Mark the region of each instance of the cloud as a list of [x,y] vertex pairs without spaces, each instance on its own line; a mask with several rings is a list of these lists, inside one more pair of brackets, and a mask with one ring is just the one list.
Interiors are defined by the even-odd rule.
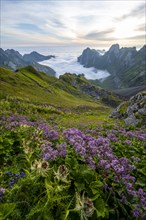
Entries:
[[124,20],[128,18],[135,17],[143,17],[144,14],[145,16],[146,4],[146,3],[142,3],[144,4],[141,4],[137,7],[129,12],[130,13],[125,14],[120,17],[119,17],[114,20],[120,21]]
[[128,39],[141,40],[145,40],[145,36],[146,38],[145,34],[141,35],[138,35],[130,37]]
[[41,32],[41,34],[43,30],[38,27],[37,25],[29,23],[20,23],[16,25],[15,28],[20,29],[25,31],[34,32],[38,32],[36,33]]
[[61,22],[61,19],[54,18],[56,17],[55,13],[53,18],[53,14],[52,16],[48,16],[47,23],[49,25],[54,28],[66,28],[66,26],[64,22]]
[[135,30],[136,31],[142,32],[146,32],[146,25],[145,27],[146,24],[141,24],[143,25],[139,25]]
[[90,23],[95,22],[98,20],[98,16],[96,15],[83,15],[74,17],[79,23],[84,24],[90,24],[88,23],[92,24]]
[[[119,28],[121,31],[121,17],[127,23],[123,25],[122,33],[124,32],[126,36],[131,34],[140,35],[140,33],[131,32],[134,30],[141,24],[141,17],[144,18],[143,5],[141,0],[137,1],[101,1],[80,0],[76,1],[68,0],[69,1],[55,0],[43,0],[45,1],[37,0],[3,0],[1,3],[1,26],[2,44],[7,45],[7,39],[12,39],[11,45],[22,44],[19,42],[27,43],[35,45],[40,44],[44,45],[53,44],[87,44],[95,44],[99,41],[101,43],[107,41],[113,41],[118,38],[114,34],[114,30]],[[127,20],[130,16],[134,16],[130,22],[128,24]],[[114,21],[114,18],[120,16],[119,20]],[[130,24],[134,19],[133,26]],[[119,30],[117,35],[119,37]],[[135,16],[141,16],[140,18]],[[127,31],[125,31],[125,26]],[[5,36],[7,36],[5,41]]]
[[93,39],[96,40],[107,38],[109,39],[108,35],[109,36],[110,33],[111,35],[114,31],[114,29],[110,29],[103,31],[99,31],[91,32],[83,36],[83,38],[91,40]]
[[68,72],[71,73],[81,74],[84,73],[85,77],[88,79],[99,79],[104,78],[110,75],[106,70],[96,70],[96,69],[92,67],[90,68],[86,68],[81,65],[77,62],[77,59],[72,57],[68,57],[68,59],[61,57],[63,58],[56,57],[58,58],[53,58],[49,60],[41,62],[40,63],[44,65],[49,66],[55,70],[57,74],[57,78],[58,77],[63,74]]

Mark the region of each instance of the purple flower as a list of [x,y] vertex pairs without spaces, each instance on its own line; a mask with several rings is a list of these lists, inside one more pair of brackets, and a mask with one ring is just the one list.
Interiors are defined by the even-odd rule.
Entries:
[[140,200],[141,204],[145,207],[146,207],[146,194],[144,198],[143,196]]
[[0,193],[4,194],[5,192],[5,188],[0,188]]
[[49,140],[54,140],[58,139],[59,136],[57,131],[53,130],[50,130],[46,135]]
[[137,217],[136,218],[140,216],[140,212],[138,208],[135,208],[133,211],[133,217]]
[[123,193],[121,196],[122,197],[121,200],[122,203],[125,204],[127,203],[127,199]]
[[0,202],[2,199],[3,195],[5,192],[5,188],[0,188]]
[[142,141],[144,141],[146,138],[144,136],[140,135],[141,136],[137,136],[138,139]]
[[114,135],[116,134],[110,134],[106,137],[110,140],[113,141],[117,141],[118,140],[116,136]]
[[58,156],[61,157],[65,157],[67,153],[67,145],[64,141],[64,143],[57,145],[56,148],[58,152]]
[[23,178],[25,175],[25,173],[23,172],[20,173],[20,178]]
[[139,188],[138,190],[138,194],[139,196],[143,196],[144,194],[144,192],[142,188]]
[[13,178],[9,183],[9,185],[11,185],[15,184],[15,180]]
[[125,140],[125,142],[123,143],[130,145],[131,143],[131,141],[129,140]]
[[132,138],[136,136],[134,132],[130,131],[128,133],[127,131],[127,136],[132,137]]
[[58,154],[57,150],[50,149],[46,152],[45,152],[43,156],[44,160],[48,160],[53,161],[55,160]]

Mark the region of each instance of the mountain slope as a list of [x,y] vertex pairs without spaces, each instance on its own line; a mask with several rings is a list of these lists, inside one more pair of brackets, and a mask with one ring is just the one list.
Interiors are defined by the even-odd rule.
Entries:
[[72,92],[68,92],[63,88],[64,84],[58,79],[54,77],[49,76],[43,73],[36,71],[33,67],[29,66],[27,67],[19,69],[17,72],[12,72],[11,70],[7,70],[3,68],[0,68],[0,76],[1,84],[0,89],[1,93],[5,95],[16,96],[25,100],[27,100],[30,102],[48,103],[48,104],[56,106],[68,107],[81,105],[96,106],[100,103],[94,99],[88,94],[82,94],[78,95]]
[[99,100],[110,106],[115,107],[121,102],[121,101],[118,96],[111,92],[103,89],[91,83],[85,78],[83,74],[78,75],[74,74],[67,73],[65,74],[60,76],[59,79],[58,83],[60,84],[60,83],[65,87],[62,87],[64,90],[72,94],[80,96],[81,95],[88,95],[92,97],[96,100]]
[[0,111],[3,112],[4,111],[8,114],[23,114],[28,115],[35,119],[41,118],[39,119],[42,120],[42,117],[48,120],[54,124],[59,124],[63,126],[81,126],[85,124],[95,125],[104,121],[110,120],[108,116],[112,109],[111,107],[103,103],[102,100],[98,100],[88,94],[82,93],[80,90],[78,94],[74,88],[63,80],[38,72],[31,66],[19,69],[16,73],[0,67]]
[[142,85],[146,84],[146,45],[145,45],[138,51],[137,52],[135,47],[129,48],[120,48],[118,44],[114,44],[116,45],[112,45],[110,49],[102,56],[96,50],[92,50],[89,48],[85,49],[80,57],[78,57],[78,62],[86,67],[94,67],[98,69],[107,70],[111,75],[105,79],[103,83],[101,83],[101,86],[108,89],[112,89],[125,88],[129,87]]
[[19,52],[12,49],[8,49],[4,51],[1,47],[0,49],[0,66],[6,68],[10,69],[15,70],[20,67],[24,67],[30,65],[30,64],[37,70],[45,73],[51,75],[55,75],[55,71],[51,68],[47,66],[46,66],[36,63],[53,57],[55,56],[44,56],[36,52],[33,52],[29,54],[26,54],[22,56]]
[[29,54],[25,54],[23,55],[23,59],[27,62],[31,64],[35,62],[39,62],[50,59],[55,57],[56,56],[48,55],[50,56],[45,56],[40,54],[35,51],[34,51]]

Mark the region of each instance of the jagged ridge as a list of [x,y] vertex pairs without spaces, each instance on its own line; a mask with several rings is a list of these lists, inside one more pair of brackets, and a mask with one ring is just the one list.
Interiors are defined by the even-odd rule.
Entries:
[[138,52],[135,47],[129,48],[120,48],[118,44],[114,44],[116,45],[112,45],[110,49],[102,56],[100,55],[98,51],[94,50],[95,49],[91,50],[90,48],[85,49],[80,57],[78,57],[78,62],[86,67],[94,67],[98,69],[106,70],[111,74],[103,83],[99,83],[102,87],[110,89],[125,88],[129,87],[142,85],[146,84],[146,45],[144,45]]
[[41,62],[41,61],[50,59],[55,56],[49,55],[50,56],[46,56],[42,55],[36,52],[33,52],[29,54],[25,54],[22,56],[19,52],[12,49],[8,49],[4,51],[1,47],[0,50],[0,66],[14,70],[15,70],[20,67],[24,67],[30,65],[30,64],[37,70],[45,73],[50,75],[54,75],[55,77],[55,71],[51,68],[50,67],[39,64],[36,62]]

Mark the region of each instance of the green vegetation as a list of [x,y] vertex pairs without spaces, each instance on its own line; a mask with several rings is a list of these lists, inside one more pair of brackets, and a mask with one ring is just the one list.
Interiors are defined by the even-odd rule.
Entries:
[[[1,68],[0,70],[1,88],[0,86],[1,94],[1,112],[5,111],[8,115],[15,113],[31,116],[36,119],[42,117],[48,120],[53,117],[53,123],[60,124],[66,126],[74,126],[85,123],[90,124],[95,124],[98,122],[109,120],[107,115],[111,112],[111,107],[106,106],[100,101],[95,99],[91,96],[74,87],[72,84],[77,77],[73,75],[71,79],[69,74],[64,77],[65,78],[58,79],[36,71],[33,67],[30,66],[25,68],[17,70],[18,71],[14,72]],[[87,84],[87,80],[82,76],[83,80],[79,79],[81,84],[77,84],[78,87],[83,83]]]
[[[110,99],[118,99],[114,95],[110,93],[105,96],[105,90],[98,88],[98,94],[100,90],[101,98],[97,99],[86,91],[92,90],[87,81],[82,74],[79,76],[67,74],[58,79],[46,75],[35,70],[31,67],[27,67],[14,72],[0,68],[1,91],[0,96],[0,110],[1,114],[0,119],[1,126],[0,131],[0,165],[1,169],[0,176],[0,220],[89,220],[98,220],[107,219],[111,220],[124,219],[130,220],[134,219],[141,220],[144,216],[146,209],[146,150],[145,146],[146,142],[146,132],[145,128],[134,128],[129,127],[125,128],[121,121],[107,118],[112,109],[109,105]],[[109,100],[101,100],[108,96]],[[125,112],[125,105],[121,110]],[[103,103],[107,102],[108,106]]]
[[[100,86],[106,89],[108,89],[112,90],[117,89],[117,84],[116,86],[115,81],[119,82],[119,85],[121,89],[123,88],[127,88],[139,86],[145,85],[146,78],[145,71],[145,64],[141,64],[140,66],[139,64],[131,67],[120,75],[119,73],[116,77],[116,75],[111,75],[102,83],[100,83]],[[97,83],[98,86],[98,81],[96,82],[95,80],[95,84]]]
[[100,102],[96,101],[90,95],[82,93],[81,91],[77,91],[73,86],[66,84],[57,78],[46,75],[47,74],[37,72],[33,67],[29,67],[25,68],[22,68],[15,72],[10,71],[0,67],[1,93],[8,96],[14,96],[18,98],[23,98],[23,100],[27,100],[28,102],[48,104],[63,107],[75,107],[79,105],[84,106],[89,106],[96,107],[100,104],[102,104]]

